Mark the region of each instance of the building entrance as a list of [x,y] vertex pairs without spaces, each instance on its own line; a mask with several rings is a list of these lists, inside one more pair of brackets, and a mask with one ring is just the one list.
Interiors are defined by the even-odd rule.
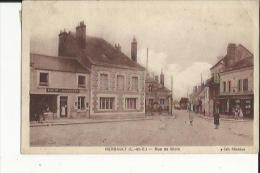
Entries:
[[66,96],[60,96],[60,117],[67,117],[68,111],[68,103],[67,105],[68,97]]

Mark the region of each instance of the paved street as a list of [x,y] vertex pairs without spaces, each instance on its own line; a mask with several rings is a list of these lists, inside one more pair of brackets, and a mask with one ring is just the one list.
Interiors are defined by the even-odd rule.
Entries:
[[154,116],[152,120],[128,121],[99,123],[95,124],[82,124],[64,125],[52,126],[30,127],[31,133],[30,132],[31,145],[36,146],[96,146],[119,145],[168,145],[175,146],[179,145],[186,146],[207,146],[222,145],[253,145],[253,121],[236,122],[234,121],[220,121],[220,128],[216,130],[214,128],[212,120],[208,120],[201,118],[194,113],[194,122],[193,126],[189,126],[188,111],[175,111],[176,115],[175,119],[169,116]]

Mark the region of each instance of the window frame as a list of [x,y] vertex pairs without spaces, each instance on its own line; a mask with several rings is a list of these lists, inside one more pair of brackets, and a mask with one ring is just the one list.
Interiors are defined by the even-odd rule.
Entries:
[[[77,106],[77,108],[76,106],[77,111],[82,111],[82,112],[87,110],[86,103],[87,103],[86,99],[87,100],[86,98],[88,97],[82,95],[78,95],[80,96],[77,96],[77,102],[76,100]],[[82,106],[81,101],[78,99],[83,98],[84,98],[84,104],[83,102],[84,108],[82,109],[83,108],[78,108]]]
[[[104,71],[100,71],[99,73],[98,71],[98,87],[100,90],[109,91],[110,89],[110,82],[109,81],[110,77],[109,73]],[[102,74],[107,75],[107,79],[108,77],[107,82],[107,89],[102,88],[101,85],[102,81],[101,83],[101,75],[104,75]]]
[[[137,75],[132,75],[131,78],[131,91],[138,92],[139,90],[139,76]],[[137,88],[136,91],[133,87],[133,78],[137,78]]]
[[[126,75],[124,74],[116,74],[116,79],[114,80],[116,80],[115,84],[116,82],[116,87],[115,88],[119,91],[125,91],[126,89]],[[118,85],[118,76],[122,76],[123,78],[123,88],[119,90]]]
[[223,81],[223,91],[225,94],[226,90],[226,81]]
[[[111,97],[107,96],[109,97],[101,97],[97,98],[99,99],[99,110],[104,111],[110,111],[115,109],[115,97]],[[101,101],[103,100],[104,102]],[[112,103],[111,101],[112,99]],[[103,107],[104,105],[104,109]]]
[[[243,84],[243,88],[242,86],[244,92],[245,91],[249,91],[248,84],[248,79],[247,78],[242,80],[244,81],[242,82]],[[246,84],[245,82],[246,80]]]
[[[38,78],[37,82],[39,87],[48,87],[50,84],[50,72],[49,71],[45,71],[42,70],[38,71],[38,76],[37,74]],[[41,73],[46,73],[47,75],[47,80],[46,85],[43,85],[41,81],[40,83],[41,77]]]
[[[82,74],[77,74],[77,87],[80,88],[86,88],[87,84],[87,76]],[[79,79],[80,77],[84,77],[84,86],[83,84],[79,84]]]
[[[137,106],[138,98],[134,97],[126,97],[125,100],[125,109],[128,110],[137,110]],[[132,101],[135,103],[133,105],[135,106],[132,107],[128,105],[132,105],[131,101],[132,102]]]

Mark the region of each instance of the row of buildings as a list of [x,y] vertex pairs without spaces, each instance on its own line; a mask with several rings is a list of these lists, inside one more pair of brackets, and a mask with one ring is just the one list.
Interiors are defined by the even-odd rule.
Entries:
[[216,103],[219,104],[219,108],[220,114],[230,116],[234,115],[234,108],[237,106],[241,107],[244,117],[253,118],[254,96],[254,75],[253,77],[254,69],[254,57],[252,53],[246,48],[242,44],[235,45],[237,44],[230,43],[227,47],[227,51],[226,55],[220,58],[217,63],[210,68],[211,76],[212,77],[203,82],[198,86],[194,86],[193,91],[189,96],[192,111],[202,113],[205,115],[212,116],[215,109]]
[[44,111],[48,113],[48,118],[63,118],[83,117],[116,116],[122,116],[126,115],[141,116],[145,115],[146,108],[157,105],[164,110],[169,110],[169,106],[171,99],[171,91],[164,86],[164,74],[160,74],[160,83],[158,77],[146,77],[147,69],[137,63],[137,40],[134,38],[131,44],[131,57],[126,56],[121,50],[121,46],[117,44],[114,46],[103,39],[86,35],[86,25],[81,21],[76,28],[76,32],[71,32],[61,31],[59,35],[58,56],[50,56],[32,53],[30,55],[30,121],[35,120],[40,113]]

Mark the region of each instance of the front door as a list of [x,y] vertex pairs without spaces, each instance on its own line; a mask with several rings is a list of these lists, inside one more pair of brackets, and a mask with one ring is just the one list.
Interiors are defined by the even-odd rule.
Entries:
[[67,117],[67,112],[68,108],[67,103],[68,97],[66,96],[60,96],[60,117]]

